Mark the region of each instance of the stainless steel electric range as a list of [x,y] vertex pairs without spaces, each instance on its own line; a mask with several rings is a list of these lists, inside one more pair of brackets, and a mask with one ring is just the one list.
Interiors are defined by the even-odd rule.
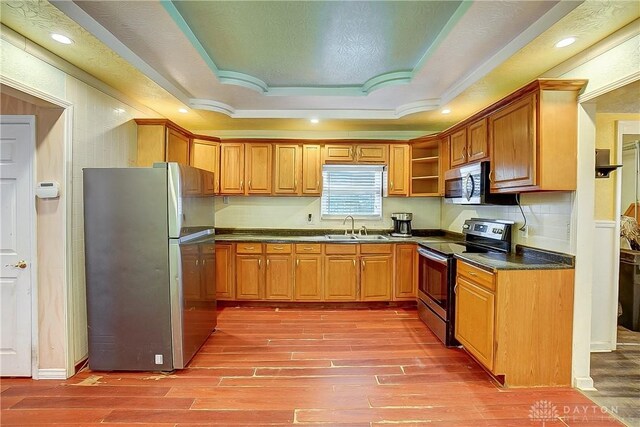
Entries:
[[419,257],[418,280],[418,310],[420,318],[445,345],[449,347],[460,345],[454,337],[455,326],[455,298],[454,289],[456,277],[456,259],[453,255],[467,253],[510,252],[511,246],[511,228],[514,222],[494,219],[473,218],[465,221],[462,231],[465,237],[464,241],[451,242],[421,243],[418,249]]

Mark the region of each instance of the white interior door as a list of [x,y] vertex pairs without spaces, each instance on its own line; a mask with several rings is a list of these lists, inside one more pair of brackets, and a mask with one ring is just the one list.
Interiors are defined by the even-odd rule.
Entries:
[[1,323],[0,332],[0,376],[32,376],[31,354],[32,338],[32,302],[31,298],[32,284],[32,261],[33,215],[35,202],[32,197],[34,142],[34,125],[35,121],[33,116],[0,116],[0,308]]

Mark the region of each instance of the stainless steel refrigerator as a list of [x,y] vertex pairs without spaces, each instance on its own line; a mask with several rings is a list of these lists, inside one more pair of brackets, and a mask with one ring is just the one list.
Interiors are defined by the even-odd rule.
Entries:
[[184,368],[216,327],[213,173],[175,163],[159,163],[150,168],[87,168],[83,170],[86,290],[89,356],[89,367],[93,370],[148,370],[167,371]]

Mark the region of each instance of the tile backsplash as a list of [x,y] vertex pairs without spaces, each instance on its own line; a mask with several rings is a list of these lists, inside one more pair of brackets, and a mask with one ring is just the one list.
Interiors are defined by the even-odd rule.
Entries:
[[524,223],[522,214],[518,206],[467,206],[442,203],[442,220],[441,224],[443,229],[457,232],[461,230],[464,220],[473,217],[493,218],[511,220],[516,223],[513,228],[513,243],[567,253],[571,253],[571,244],[570,231],[574,201],[574,192],[547,192],[545,193],[530,193],[521,195],[521,205],[527,220],[528,236],[524,237],[518,229]]

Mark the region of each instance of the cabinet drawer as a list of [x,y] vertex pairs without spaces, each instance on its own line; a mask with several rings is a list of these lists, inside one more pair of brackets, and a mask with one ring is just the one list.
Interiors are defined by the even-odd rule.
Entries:
[[187,245],[182,245],[180,248],[181,253],[184,255],[195,255],[197,256],[199,251],[198,246],[197,244],[191,244]]
[[281,253],[284,254],[290,254],[292,250],[292,245],[290,244],[266,244],[266,253],[269,254]]
[[346,254],[355,255],[357,252],[357,245],[353,244],[325,244],[325,253],[328,255],[337,255]]
[[321,244],[296,244],[295,247],[296,253],[300,253],[319,254],[321,253]]
[[393,254],[393,244],[360,244],[360,252],[363,254]]
[[458,261],[457,266],[457,274],[461,276],[465,277],[473,282],[486,288],[492,291],[495,291],[494,275],[491,273],[468,264],[460,261]]
[[260,243],[238,243],[236,246],[236,253],[241,254],[258,254],[262,253],[262,244]]

